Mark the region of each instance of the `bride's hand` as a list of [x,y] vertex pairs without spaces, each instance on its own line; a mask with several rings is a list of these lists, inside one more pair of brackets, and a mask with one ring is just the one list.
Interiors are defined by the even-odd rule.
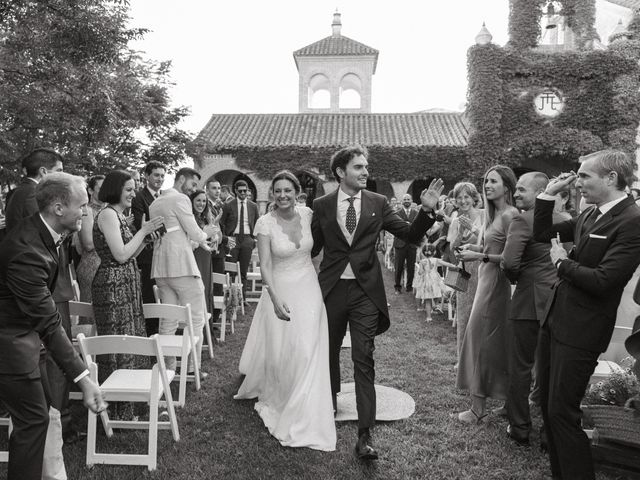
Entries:
[[278,318],[284,321],[290,321],[290,311],[287,305],[283,302],[276,298],[272,299],[274,307],[274,312]]

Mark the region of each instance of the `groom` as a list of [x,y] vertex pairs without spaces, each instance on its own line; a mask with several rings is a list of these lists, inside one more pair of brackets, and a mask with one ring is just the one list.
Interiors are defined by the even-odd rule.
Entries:
[[365,190],[368,176],[367,150],[359,146],[351,146],[337,151],[330,160],[330,168],[340,187],[336,191],[315,200],[313,206],[312,230],[314,242],[312,256],[316,256],[324,248],[323,260],[320,266],[319,280],[328,315],[330,353],[330,372],[333,403],[336,410],[336,396],[340,389],[340,369],[339,358],[341,345],[348,324],[350,328],[358,420],[358,440],[355,454],[362,460],[375,460],[379,455],[370,444],[370,428],[375,424],[376,398],[374,383],[374,338],[389,328],[390,322],[382,275],[375,248],[376,240],[383,229],[408,242],[418,243],[435,221],[433,212],[444,185],[440,179],[431,182],[429,189],[422,192],[420,212],[411,224],[399,217],[389,205],[385,196]]

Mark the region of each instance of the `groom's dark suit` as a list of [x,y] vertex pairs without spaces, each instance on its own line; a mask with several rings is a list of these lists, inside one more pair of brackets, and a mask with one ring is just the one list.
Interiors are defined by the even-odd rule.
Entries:
[[544,314],[538,349],[538,372],[541,391],[541,403],[544,421],[549,427],[549,449],[552,473],[562,478],[589,479],[594,478],[589,442],[580,424],[581,414],[579,405],[600,353],[606,350],[614,329],[617,310],[623,290],[640,262],[640,209],[629,195],[615,205],[590,226],[584,225],[595,208],[588,208],[577,218],[554,224],[552,220],[554,201],[537,198],[534,216],[534,240],[547,243],[559,233],[562,242],[573,241],[575,245],[568,258],[559,263],[558,274],[559,280],[554,286]]
[[[421,208],[412,225],[400,218],[389,205],[386,197],[362,189],[361,198],[360,216],[350,244],[345,236],[338,219],[338,190],[315,200],[313,206],[312,231],[314,242],[312,257],[324,249],[323,258],[320,268],[319,281],[327,309],[330,341],[330,366],[332,393],[334,397],[340,390],[340,369],[339,358],[340,348],[348,323],[350,328],[359,428],[368,428],[374,425],[376,408],[374,382],[375,374],[373,356],[375,336],[387,330],[390,325],[388,309],[381,270],[375,248],[376,240],[383,229],[409,242],[418,243],[435,220]],[[348,263],[351,267],[356,280],[340,280]]]

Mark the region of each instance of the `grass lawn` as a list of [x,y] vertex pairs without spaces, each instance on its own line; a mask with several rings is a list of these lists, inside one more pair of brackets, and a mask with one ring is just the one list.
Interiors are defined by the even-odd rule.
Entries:
[[[251,319],[252,307],[238,323],[236,333],[227,337],[227,342],[216,346],[214,360],[205,359],[203,369],[211,374],[199,392],[188,391],[186,408],[178,410],[181,441],[174,444],[168,431],[160,432],[157,472],[149,473],[146,468],[97,465],[90,469],[85,466],[85,442],[63,447],[69,479],[139,479],[144,478],[182,480],[211,479],[369,479],[539,479],[550,472],[547,457],[537,449],[537,436],[532,439],[534,447],[519,448],[505,437],[506,419],[494,417],[482,427],[461,425],[448,415],[468,408],[468,397],[455,389],[455,332],[450,323],[437,315],[429,325],[424,320],[424,312],[416,312],[411,294],[393,295],[393,276],[385,270],[385,279],[392,320],[391,330],[376,339],[376,383],[404,390],[416,400],[416,410],[413,416],[403,421],[378,424],[372,439],[382,458],[369,466],[354,459],[353,450],[356,439],[355,422],[337,424],[338,443],[336,451],[331,453],[282,447],[270,436],[253,408],[253,401],[234,401],[232,397],[241,381],[237,366]],[[99,437],[99,445],[142,450],[146,444],[146,437],[138,432],[119,431],[110,441]],[[353,381],[349,350],[342,349],[343,382]],[[626,478],[622,476],[598,472],[598,480]],[[6,467],[0,465],[0,478],[6,477]],[[496,402],[490,402],[490,409],[500,405]],[[535,419],[536,432],[541,420]]]

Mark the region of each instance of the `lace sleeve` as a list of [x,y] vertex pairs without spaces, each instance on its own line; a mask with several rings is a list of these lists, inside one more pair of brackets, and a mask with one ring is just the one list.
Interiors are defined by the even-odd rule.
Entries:
[[310,208],[306,206],[300,206],[298,207],[297,207],[302,219],[310,224],[312,219],[313,214],[313,210]]
[[254,228],[254,235],[262,234],[263,235],[270,236],[270,218],[272,214],[268,213],[258,218]]

